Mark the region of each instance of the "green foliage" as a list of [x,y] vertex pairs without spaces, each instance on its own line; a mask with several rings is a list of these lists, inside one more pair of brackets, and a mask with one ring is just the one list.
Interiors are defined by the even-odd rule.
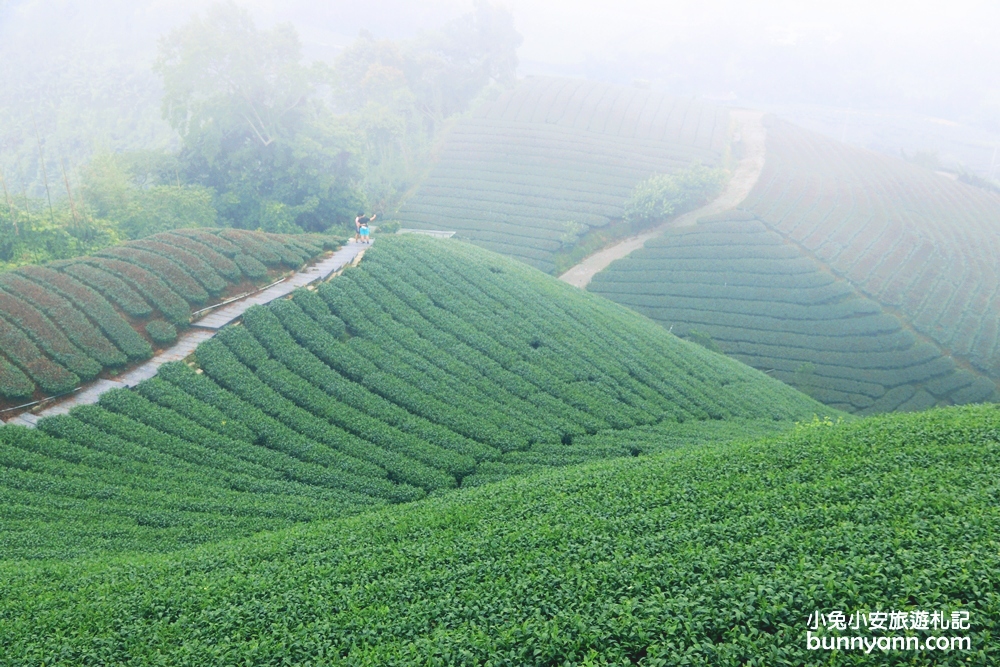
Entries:
[[676,98],[629,87],[560,78],[531,77],[481,105],[452,125],[436,150],[438,157],[425,181],[404,202],[396,216],[405,228],[457,231],[457,235],[496,252],[515,257],[548,273],[560,270],[622,236],[634,234],[646,221],[622,223],[628,201],[637,185],[652,174],[684,173],[673,182],[690,195],[676,205],[688,207],[709,196],[721,173],[708,167],[692,168],[691,164],[719,165],[726,149],[727,109],[688,98]]
[[146,323],[144,329],[147,334],[153,342],[161,345],[173,343],[177,338],[177,331],[173,324],[162,320],[153,320]]
[[[1000,342],[1000,281],[991,269],[1000,253],[1000,204],[995,194],[959,183],[912,164],[838,143],[781,121],[770,120],[767,129],[767,159],[757,185],[741,205],[776,232],[818,258],[872,300],[891,309],[913,329],[944,350],[996,381],[1000,379],[1000,357],[995,353]],[[979,392],[981,401],[990,393]]]
[[997,389],[990,380],[960,368],[937,347],[921,341],[894,316],[807,257],[750,214],[732,211],[700,220],[697,226],[672,229],[597,275],[587,288],[650,316],[679,335],[711,346],[775,377],[840,410],[867,413],[894,410],[920,410],[934,405],[989,401]]
[[452,21],[441,29],[424,33],[419,38],[398,42],[377,40],[366,30],[340,54],[330,68],[329,78],[336,93],[333,101],[336,108],[350,113],[356,130],[363,143],[360,156],[364,162],[363,176],[359,182],[359,188],[368,210],[384,213],[398,203],[399,198],[423,176],[433,141],[445,127],[447,119],[465,112],[485,90],[509,88],[515,84],[517,64],[516,50],[522,39],[514,28],[510,12],[487,2],[476,1],[473,12]]
[[127,360],[126,355],[119,351],[87,317],[63,296],[36,283],[15,272],[0,275],[0,287],[12,295],[32,304],[53,322],[57,323],[69,340],[81,350],[104,366],[122,366]]
[[712,338],[710,334],[697,329],[690,329],[687,334],[687,339],[713,352],[720,352],[722,351]]
[[346,123],[324,107],[313,91],[314,73],[301,63],[301,47],[295,31],[286,23],[265,31],[257,30],[248,13],[232,3],[211,5],[204,18],[197,16],[162,40],[155,70],[164,78],[163,114],[185,143],[180,157],[187,180],[215,191],[219,216],[230,225],[273,232],[289,232],[301,229],[320,231],[349,219],[359,203],[351,182],[360,176],[355,139]]
[[[197,655],[197,662],[306,664],[337,655],[350,664],[641,664],[734,666],[751,664],[828,665],[989,665],[995,663],[998,607],[995,480],[1000,470],[1000,412],[992,405],[868,419],[857,423],[800,429],[763,440],[677,448],[664,454],[603,462],[542,473],[357,516],[181,553],[72,564],[12,563],[1,566],[5,589],[0,604],[6,656],[11,664],[178,663]],[[804,635],[812,612],[915,610],[969,611],[973,650],[931,653],[808,651]]]
[[385,221],[376,226],[377,231],[382,234],[394,234],[398,232],[401,227],[401,223],[398,221]]
[[93,220],[73,215],[68,206],[60,205],[51,216],[48,210],[43,211],[41,202],[33,201],[30,210],[12,203],[9,207],[0,200],[0,271],[22,265],[69,258],[95,251],[118,242],[120,237],[114,226],[102,220]]
[[[196,185],[178,185],[158,183],[139,185],[145,174],[130,174],[122,163],[129,161],[129,156],[118,156],[111,154],[97,154],[82,171],[82,192],[89,210],[96,217],[111,223],[122,239],[137,239],[177,228],[210,227],[215,225],[216,217],[212,190]],[[152,167],[143,166],[142,172]],[[132,169],[141,170],[137,165]]]
[[[742,365],[675,338],[641,316],[563,284],[527,266],[462,243],[391,234],[369,248],[361,264],[312,291],[306,289],[245,313],[242,325],[225,328],[195,350],[196,369],[179,362],[162,366],[156,378],[131,391],[105,392],[98,405],[75,409],[68,417],[42,420],[39,429],[49,438],[32,445],[32,435],[13,438],[35,452],[30,461],[4,458],[5,447],[0,439],[0,496],[11,510],[11,522],[0,523],[0,558],[48,558],[109,552],[176,550],[188,544],[243,536],[289,523],[338,516],[377,504],[415,500],[428,494],[555,466],[654,450],[658,436],[708,441],[729,435],[725,428],[696,425],[762,423],[788,428],[822,409],[818,403]],[[240,243],[277,263],[290,247],[279,237],[224,229],[233,253]],[[300,252],[318,251],[324,239],[304,236]],[[45,488],[73,499],[54,505]],[[47,513],[44,530],[37,525],[37,512]],[[20,430],[1,428],[1,439]]]
[[669,174],[653,174],[636,185],[625,205],[624,221],[641,228],[665,221],[678,214],[704,203],[718,193],[726,179],[726,171],[695,164],[685,169]]
[[[267,279],[269,271],[280,272],[286,267],[295,268],[343,242],[334,236],[312,235],[281,236],[237,230],[200,229],[161,234],[105,249],[98,255],[42,266],[30,266],[0,274],[0,361],[0,401],[7,403],[32,395],[36,385],[46,394],[61,393],[97,376],[103,369],[120,367],[128,362],[149,357],[153,349],[139,332],[144,331],[158,346],[173,342],[177,336],[176,325],[187,325],[192,307],[220,297],[234,283]],[[164,319],[141,322],[155,313]],[[127,321],[116,307],[134,321]]]
[[994,193],[1000,194],[1000,183],[990,178],[985,178],[975,173],[961,169],[957,179],[960,182]]

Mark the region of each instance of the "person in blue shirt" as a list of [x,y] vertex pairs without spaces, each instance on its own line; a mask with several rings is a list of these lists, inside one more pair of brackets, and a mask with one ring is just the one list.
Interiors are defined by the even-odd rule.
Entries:
[[[366,226],[378,216],[374,213],[369,217],[364,215],[360,210],[356,218],[356,235],[354,240],[357,242],[362,240],[362,225]],[[365,236],[369,235],[366,232]]]

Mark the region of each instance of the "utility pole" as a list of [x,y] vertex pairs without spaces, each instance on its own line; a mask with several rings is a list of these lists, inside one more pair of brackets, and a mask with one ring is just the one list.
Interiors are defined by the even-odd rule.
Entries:
[[989,175],[990,180],[994,180],[994,171],[998,149],[998,146],[995,146],[991,160]]
[[54,226],[54,214],[48,180],[44,157],[34,113],[32,111],[32,120],[39,154],[39,158],[43,176],[43,180],[46,192],[50,214],[50,221]]

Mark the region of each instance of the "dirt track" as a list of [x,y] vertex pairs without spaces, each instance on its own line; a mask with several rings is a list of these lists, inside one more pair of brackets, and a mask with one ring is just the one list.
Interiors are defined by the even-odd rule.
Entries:
[[757,182],[764,164],[766,134],[761,122],[762,112],[743,110],[731,110],[731,116],[735,123],[734,138],[739,137],[744,153],[724,191],[715,199],[704,206],[656,227],[601,250],[585,259],[559,276],[560,280],[581,288],[589,284],[595,274],[604,269],[614,261],[623,258],[644,245],[646,241],[659,235],[669,228],[695,225],[699,218],[731,209],[744,200]]

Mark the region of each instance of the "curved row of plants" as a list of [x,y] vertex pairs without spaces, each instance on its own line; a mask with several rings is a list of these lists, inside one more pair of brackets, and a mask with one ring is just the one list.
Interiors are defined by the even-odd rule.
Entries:
[[720,164],[728,135],[728,114],[724,108],[687,98],[676,98],[634,88],[567,79],[532,77],[459,122],[449,132],[431,174],[398,213],[402,226],[453,231],[481,246],[517,258],[548,273],[557,269],[555,255],[577,243],[589,230],[600,229],[623,217],[625,204],[635,185],[653,173],[670,173],[698,162],[709,165]]
[[847,282],[836,278],[751,215],[736,211],[701,220],[697,226],[671,230],[597,275],[587,288],[648,315],[680,335],[698,339],[752,366],[766,371],[829,405],[848,411],[871,412],[924,409],[933,405],[977,402],[994,398],[997,386],[987,377],[960,368],[935,345],[922,342],[876,302],[862,296]]
[[[416,503],[171,554],[132,555],[80,563],[0,563],[0,627],[10,664],[319,664],[338,661],[354,665],[470,664],[551,665],[555,664],[736,666],[741,665],[996,665],[1000,608],[996,573],[1000,565],[995,528],[1000,518],[995,486],[1000,470],[1000,412],[994,405],[872,417],[850,425],[818,420],[767,439],[683,448],[657,456],[603,461],[509,480]],[[810,614],[897,612],[968,613],[969,630],[836,630],[831,622],[814,636],[864,636],[875,650],[809,650]],[[926,638],[939,635],[970,638],[969,650],[934,651],[886,650],[882,637]]]
[[0,403],[23,400],[37,393],[55,396],[105,373],[150,356],[154,347],[174,342],[178,328],[188,325],[192,310],[247,289],[282,270],[295,269],[341,242],[336,238],[317,235],[285,236],[230,229],[202,229],[168,232],[107,249],[91,256],[39,266],[28,266],[0,274]]
[[772,228],[829,264],[833,270],[884,306],[896,308],[915,329],[980,370],[1000,379],[1000,199],[992,194],[899,159],[850,147],[780,121],[768,122],[767,159],[759,181],[742,206]]
[[111,390],[95,404],[40,421],[37,428],[0,427],[0,541],[3,558],[54,558],[105,551],[168,550],[414,499],[459,486],[472,486],[525,472],[616,456],[631,456],[674,446],[681,440],[706,442],[730,437],[735,430],[769,432],[824,411],[823,406],[783,384],[737,362],[678,339],[640,315],[566,285],[527,266],[466,244],[407,236],[383,238],[367,252],[363,263],[313,291],[299,289],[292,297],[247,310],[240,325],[228,327],[196,349],[196,364],[170,363],[134,390]]

